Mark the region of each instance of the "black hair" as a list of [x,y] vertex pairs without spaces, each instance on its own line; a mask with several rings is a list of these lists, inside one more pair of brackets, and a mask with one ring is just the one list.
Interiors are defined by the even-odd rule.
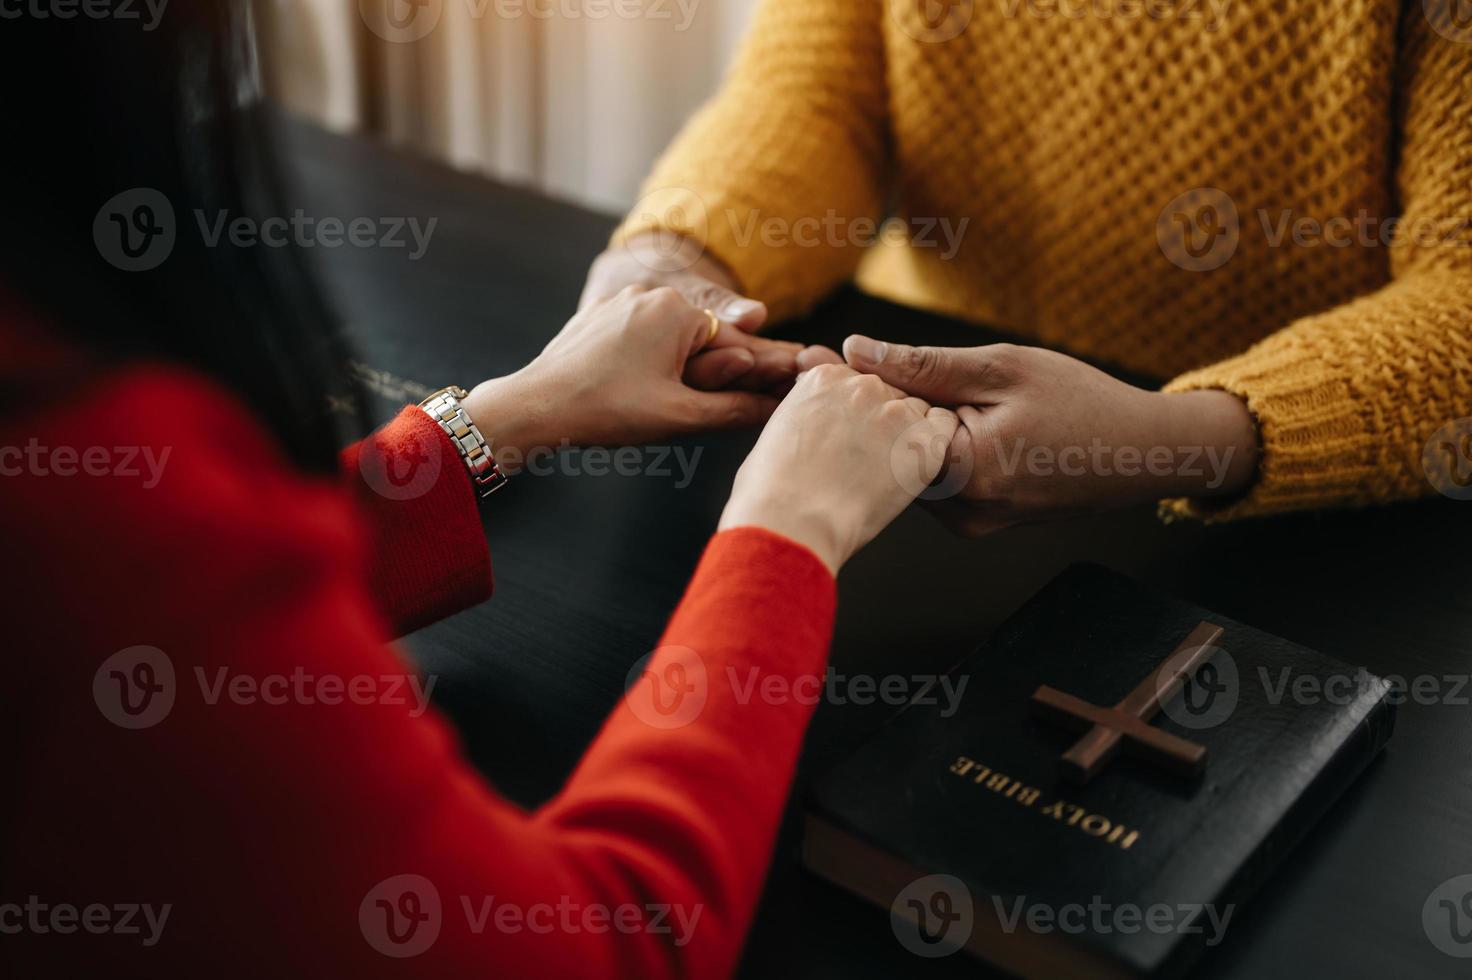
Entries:
[[292,460],[306,469],[329,470],[341,445],[363,432],[366,414],[361,392],[346,370],[350,353],[298,250],[234,245],[226,235],[211,243],[194,226],[194,213],[261,219],[281,212],[282,178],[274,152],[274,117],[262,98],[255,0],[177,0],[154,22],[117,16],[143,5],[104,5],[102,18],[82,13],[65,20],[26,13],[3,24],[0,61],[6,143],[0,166],[6,230],[0,237],[0,286],[88,350],[108,360],[159,358],[192,366],[233,390],[275,434]]

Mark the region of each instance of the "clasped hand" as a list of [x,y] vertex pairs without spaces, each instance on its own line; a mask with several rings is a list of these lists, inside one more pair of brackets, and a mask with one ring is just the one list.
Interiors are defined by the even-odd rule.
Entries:
[[[1245,403],[1233,394],[1214,390],[1166,393],[1135,387],[1075,358],[1047,349],[1001,344],[967,348],[913,347],[853,335],[844,344],[844,360],[854,369],[872,374],[909,394],[955,408],[959,422],[939,481],[919,494],[958,533],[977,537],[1008,526],[1056,519],[1171,497],[1228,498],[1244,492],[1254,476],[1259,437]],[[823,359],[838,362],[838,355],[825,351]]]
[[[919,459],[921,486],[936,478],[958,423],[954,412],[934,408],[875,377],[833,363],[799,375],[799,358],[837,360],[833,353],[752,336],[723,321],[712,340],[709,317],[672,288],[632,285],[584,307],[531,363],[517,373],[480,384],[464,404],[508,470],[537,451],[555,447],[644,443],[683,433],[768,423],[739,473],[721,526],[760,525],[806,545],[833,571],[912,502],[915,492],[889,476],[888,456],[897,446],[907,459]],[[715,355],[732,364],[732,351],[746,353],[759,368],[740,371],[723,386],[710,366]]]
[[537,358],[518,373],[479,385],[465,403],[507,468],[540,447],[634,444],[707,429],[767,424],[737,477],[720,526],[760,525],[806,545],[834,571],[919,496],[954,528],[967,535],[1169,496],[1211,497],[1241,493],[1254,472],[1257,436],[1246,406],[1232,394],[1214,391],[1167,394],[1136,388],[1060,352],[1002,344],[971,348],[912,347],[853,336],[842,354],[753,336],[725,321],[712,337],[709,316],[674,287],[633,285],[587,303]]

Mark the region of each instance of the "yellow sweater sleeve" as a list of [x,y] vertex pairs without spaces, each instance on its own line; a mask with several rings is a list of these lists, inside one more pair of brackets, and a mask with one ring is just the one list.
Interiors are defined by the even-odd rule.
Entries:
[[1472,414],[1472,45],[1456,43],[1433,32],[1426,17],[1407,16],[1401,52],[1398,114],[1402,137],[1396,178],[1402,216],[1390,255],[1392,281],[1381,290],[1332,310],[1297,321],[1232,359],[1175,378],[1165,390],[1224,389],[1243,398],[1257,421],[1262,449],[1256,482],[1244,497],[1222,506],[1191,500],[1165,501],[1162,514],[1217,520],[1295,510],[1371,504],[1435,493],[1420,462],[1426,441],[1442,426]]
[[881,0],[761,0],[746,38],[718,95],[692,118],[656,166],[637,205],[614,236],[615,244],[646,231],[675,231],[694,238],[734,273],[744,293],[767,303],[775,319],[801,312],[854,272],[862,253],[853,223],[873,221],[880,213],[888,152]]

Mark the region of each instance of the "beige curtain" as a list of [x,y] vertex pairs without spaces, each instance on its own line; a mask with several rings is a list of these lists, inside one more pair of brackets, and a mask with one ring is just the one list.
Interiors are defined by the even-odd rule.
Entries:
[[368,132],[452,164],[603,209],[618,211],[633,202],[641,178],[690,112],[715,89],[756,0],[273,0],[266,41],[273,92],[290,107],[339,130]]

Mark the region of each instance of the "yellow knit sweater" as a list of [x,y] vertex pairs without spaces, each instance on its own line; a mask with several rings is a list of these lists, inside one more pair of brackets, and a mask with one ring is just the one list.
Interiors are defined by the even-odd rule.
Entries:
[[[1222,388],[1243,396],[1258,422],[1263,452],[1253,490],[1214,517],[1384,501],[1434,492],[1421,467],[1422,448],[1436,429],[1472,413],[1472,27],[1454,0],[764,0],[723,90],[693,119],[663,158],[617,239],[660,227],[695,236],[779,317],[799,312],[856,272],[863,289],[993,325],[1075,352],[1169,378],[1171,389]],[[882,235],[872,228],[879,215],[892,216]],[[1205,510],[1177,500],[1177,513]]]

